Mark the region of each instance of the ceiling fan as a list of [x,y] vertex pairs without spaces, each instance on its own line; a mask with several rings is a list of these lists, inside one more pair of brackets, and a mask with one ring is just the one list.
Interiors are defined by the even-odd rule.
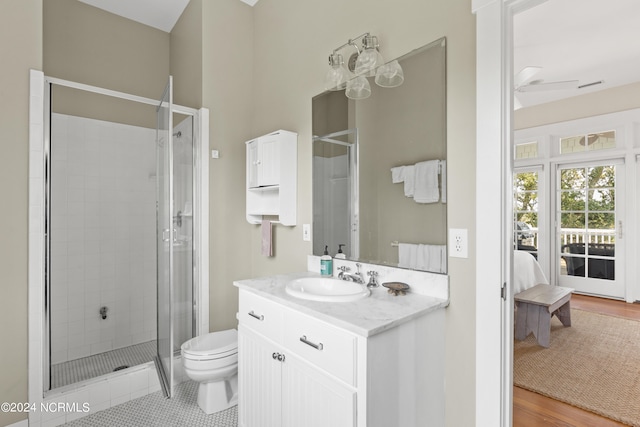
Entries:
[[529,92],[551,90],[561,90],[578,89],[579,80],[556,81],[552,82],[545,82],[541,79],[535,80],[531,79],[542,70],[542,67],[536,66],[529,66],[522,69],[514,78],[514,89],[518,92]]
[[554,90],[570,90],[579,88],[579,81],[575,80],[561,81],[545,82],[541,79],[533,80],[533,77],[541,71],[543,67],[537,66],[526,66],[516,74],[514,78],[514,109],[522,108],[522,105],[515,93],[532,92]]
[[604,79],[580,85],[578,80],[573,80],[546,82],[541,79],[533,80],[533,77],[541,71],[543,67],[537,66],[526,66],[514,76],[514,109],[521,109],[522,105],[517,96],[518,93],[537,92],[555,90],[570,90],[581,89],[604,83]]

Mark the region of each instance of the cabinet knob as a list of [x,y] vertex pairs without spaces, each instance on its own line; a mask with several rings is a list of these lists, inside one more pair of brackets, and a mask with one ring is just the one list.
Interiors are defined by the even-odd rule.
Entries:
[[278,359],[280,355],[279,354],[274,352],[272,355],[272,357],[275,361],[276,360]]

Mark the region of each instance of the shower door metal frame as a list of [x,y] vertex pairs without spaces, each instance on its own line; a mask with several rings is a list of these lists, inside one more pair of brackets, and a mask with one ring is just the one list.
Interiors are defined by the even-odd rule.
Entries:
[[[194,217],[193,232],[193,260],[194,264],[192,314],[193,336],[208,332],[208,252],[208,240],[199,237],[200,233],[208,233],[208,146],[209,114],[207,108],[197,109],[173,104],[172,112],[194,117],[193,127],[194,149],[193,200]],[[51,88],[56,85],[158,107],[158,100],[52,77],[44,76],[44,109],[43,150],[44,156],[43,173],[43,206],[44,228],[42,235],[44,246],[43,262],[44,276],[34,282],[41,284],[44,298],[42,307],[29,307],[29,312],[44,310],[42,329],[42,348],[29,347],[39,354],[38,358],[42,357],[42,369],[30,369],[30,384],[40,382],[31,379],[32,375],[40,377],[42,381],[42,398],[50,391],[51,380],[51,343],[50,339],[51,317],[51,285],[49,276],[50,268],[50,219],[51,159],[50,155],[51,139]],[[38,286],[30,283],[29,287]]]
[[[358,127],[319,136],[314,135],[311,142],[321,141],[346,147],[348,158],[348,165],[349,171],[348,175],[349,181],[349,202],[350,254],[349,258],[355,259],[359,259],[360,255],[360,240],[359,236],[360,230],[359,207],[359,132]],[[347,142],[336,138],[352,136],[353,135],[354,142]]]

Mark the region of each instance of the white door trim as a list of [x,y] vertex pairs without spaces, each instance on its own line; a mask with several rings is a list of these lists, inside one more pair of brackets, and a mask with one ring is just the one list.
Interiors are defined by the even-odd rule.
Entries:
[[[511,154],[513,134],[512,118],[513,114],[512,100],[513,72],[512,24],[514,14],[540,4],[541,0],[472,0],[472,10],[476,15],[476,156],[476,240],[477,244],[476,275],[476,426],[512,426],[513,326],[513,302],[511,289],[512,231],[512,184],[513,162]],[[507,282],[505,299],[501,298],[502,284]]]

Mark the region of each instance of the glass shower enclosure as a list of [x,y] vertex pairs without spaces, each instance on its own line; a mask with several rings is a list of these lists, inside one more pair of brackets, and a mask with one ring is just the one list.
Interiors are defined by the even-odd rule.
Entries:
[[164,394],[168,397],[172,396],[180,368],[176,363],[181,344],[193,336],[195,329],[193,310],[193,174],[193,116],[187,116],[177,127],[172,124],[179,116],[173,112],[172,87],[171,76],[157,110],[157,240],[157,355],[155,361]]
[[196,109],[173,105],[171,77],[161,100],[150,99],[53,78],[47,78],[45,110],[46,123],[44,175],[44,276],[43,361],[41,373],[44,393],[118,372],[155,360],[160,382],[167,396],[171,396],[181,370],[179,355],[181,344],[196,335],[198,287],[203,280],[198,268],[198,256],[203,250],[194,230],[202,226],[199,210],[202,173],[198,168],[201,117]]

